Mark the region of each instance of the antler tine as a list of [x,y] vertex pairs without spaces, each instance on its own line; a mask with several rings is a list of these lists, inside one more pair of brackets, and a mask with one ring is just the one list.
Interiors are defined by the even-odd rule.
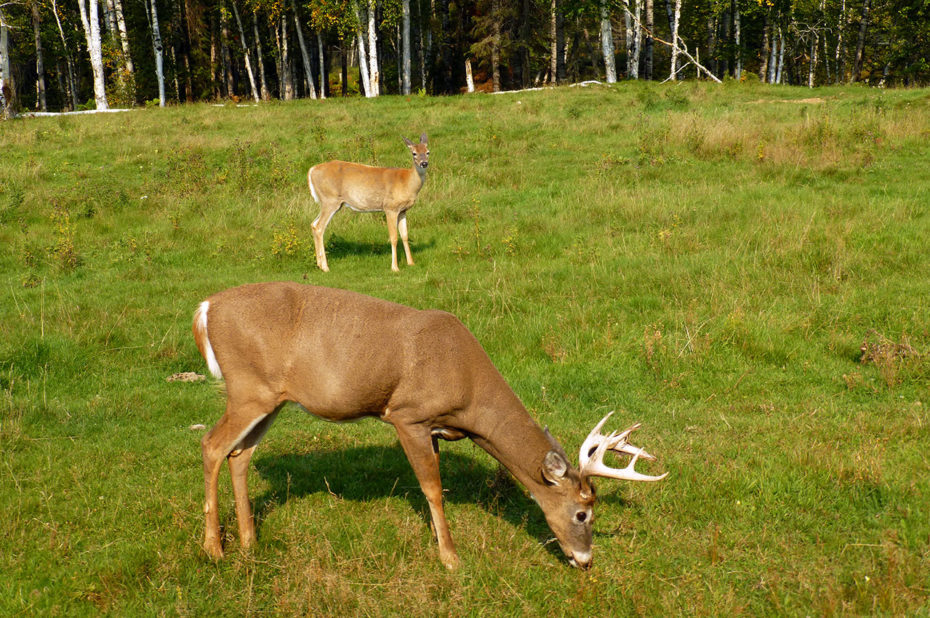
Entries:
[[641,423],[636,423],[621,433],[613,432],[617,437],[610,441],[609,449],[619,453],[631,455],[638,455],[647,460],[657,460],[654,456],[640,448],[628,443],[627,439],[631,433],[641,427]]
[[[592,451],[594,449],[604,442],[608,437],[603,436],[600,432],[601,427],[603,426],[613,413],[611,410],[599,423],[598,422],[581,445],[579,453],[579,466],[583,469],[591,457]],[[610,437],[616,436],[613,432]]]
[[[623,480],[640,481],[658,481],[664,479],[668,473],[657,476],[645,475],[636,471],[634,466],[640,457],[652,460],[656,458],[644,450],[629,443],[628,438],[631,433],[640,427],[639,422],[621,432],[612,432],[608,437],[601,434],[600,429],[611,415],[612,411],[597,424],[583,444],[579,455],[580,471],[583,476],[598,476]],[[603,458],[608,449],[633,456],[631,460],[624,468],[613,468],[603,463]]]

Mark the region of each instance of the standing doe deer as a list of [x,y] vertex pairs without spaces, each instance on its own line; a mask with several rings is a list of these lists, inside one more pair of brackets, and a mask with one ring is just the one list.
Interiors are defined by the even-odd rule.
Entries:
[[312,224],[317,265],[325,272],[329,272],[324,245],[324,232],[333,215],[345,205],[358,212],[385,212],[392,251],[391,269],[395,272],[399,271],[397,260],[397,234],[399,229],[408,265],[414,265],[408,240],[406,212],[413,204],[425,180],[429,154],[427,136],[423,133],[418,144],[413,144],[407,137],[402,137],[413,157],[413,169],[375,167],[366,165],[335,160],[312,166],[308,172],[308,183],[312,197],[320,206],[320,213]]
[[[580,448],[578,469],[549,432],[536,424],[469,330],[454,316],[443,311],[415,309],[343,290],[281,282],[246,285],[219,292],[200,304],[193,321],[194,338],[213,375],[226,381],[227,411],[202,440],[205,487],[205,551],[215,559],[223,557],[218,514],[217,481],[223,458],[229,463],[241,544],[246,548],[254,542],[255,533],[247,487],[247,472],[252,453],[285,402],[292,401],[328,421],[348,421],[370,416],[392,424],[429,504],[442,562],[451,570],[459,561],[443,510],[437,439],[454,440],[468,437],[504,465],[531,492],[572,565],[586,569],[592,562],[592,509],[596,494],[589,478],[594,476],[641,481],[658,481],[666,476],[643,476],[633,468],[639,458],[655,458],[627,442],[629,436],[639,425],[605,436],[599,432],[610,414],[597,424]],[[607,449],[633,456],[626,468],[610,468],[602,462]]]

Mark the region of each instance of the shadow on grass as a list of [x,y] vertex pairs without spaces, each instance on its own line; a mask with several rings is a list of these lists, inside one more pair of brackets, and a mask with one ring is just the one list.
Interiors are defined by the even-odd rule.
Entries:
[[[385,229],[383,242],[362,242],[349,240],[335,234],[327,235],[324,241],[326,250],[327,258],[334,257],[338,258],[353,255],[391,255],[391,245]],[[430,251],[435,245],[434,239],[424,242],[411,243],[411,250],[415,261],[418,253]],[[398,237],[398,248],[399,260],[403,261],[403,248],[402,243]]]
[[[259,529],[266,513],[290,499],[317,493],[332,493],[342,499],[361,502],[393,496],[403,496],[429,528],[431,520],[428,504],[403,450],[397,445],[393,447],[373,446],[321,451],[310,454],[257,456],[253,462],[256,470],[271,486],[264,493],[253,498],[254,515]],[[546,542],[553,537],[540,508],[523,492],[503,469],[494,469],[476,459],[445,451],[440,446],[440,466],[445,502],[456,504],[477,504],[491,514],[523,528],[547,548],[552,555],[565,560],[556,542]]]

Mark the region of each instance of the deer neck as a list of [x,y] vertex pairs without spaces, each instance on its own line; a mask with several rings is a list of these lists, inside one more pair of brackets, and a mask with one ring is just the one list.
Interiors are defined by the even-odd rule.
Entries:
[[534,496],[546,489],[541,473],[543,461],[546,455],[553,447],[542,428],[534,421],[509,386],[493,400],[483,404],[468,427],[463,427],[474,442],[505,466]]
[[425,182],[427,173],[426,169],[422,168],[418,165],[415,164],[412,166],[415,173],[410,174],[410,182],[413,187],[416,191],[420,191],[419,190]]

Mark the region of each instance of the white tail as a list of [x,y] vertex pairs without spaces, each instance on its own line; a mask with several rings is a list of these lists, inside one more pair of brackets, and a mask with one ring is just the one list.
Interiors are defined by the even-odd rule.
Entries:
[[391,270],[399,271],[397,260],[397,235],[399,230],[408,265],[414,265],[408,239],[406,212],[412,206],[425,179],[429,155],[427,136],[423,133],[418,144],[414,144],[404,136],[403,140],[413,156],[413,168],[383,168],[335,160],[313,166],[308,172],[308,183],[312,197],[320,206],[320,214],[312,223],[317,265],[325,272],[329,271],[324,246],[324,233],[333,215],[345,205],[359,212],[385,212],[392,250]]
[[[592,563],[592,508],[596,497],[589,478],[594,475],[619,476],[601,463],[578,470],[552,436],[535,423],[472,334],[453,315],[439,311],[421,311],[348,291],[286,283],[265,283],[232,288],[210,297],[196,313],[193,330],[200,351],[208,360],[211,349],[226,381],[227,411],[202,441],[206,502],[205,551],[214,558],[222,557],[218,511],[217,479],[223,459],[229,460],[241,545],[250,546],[255,536],[246,480],[250,456],[286,401],[296,402],[315,415],[331,421],[346,421],[371,416],[394,426],[401,445],[428,501],[443,563],[450,568],[457,566],[458,558],[444,513],[439,468],[438,440],[471,439],[509,469],[537,501],[571,564],[585,568]],[[604,448],[647,456],[625,441],[631,430],[606,437],[600,434],[601,421],[582,446],[582,460],[600,462]],[[627,466],[624,479],[653,480],[663,478],[632,474]]]

